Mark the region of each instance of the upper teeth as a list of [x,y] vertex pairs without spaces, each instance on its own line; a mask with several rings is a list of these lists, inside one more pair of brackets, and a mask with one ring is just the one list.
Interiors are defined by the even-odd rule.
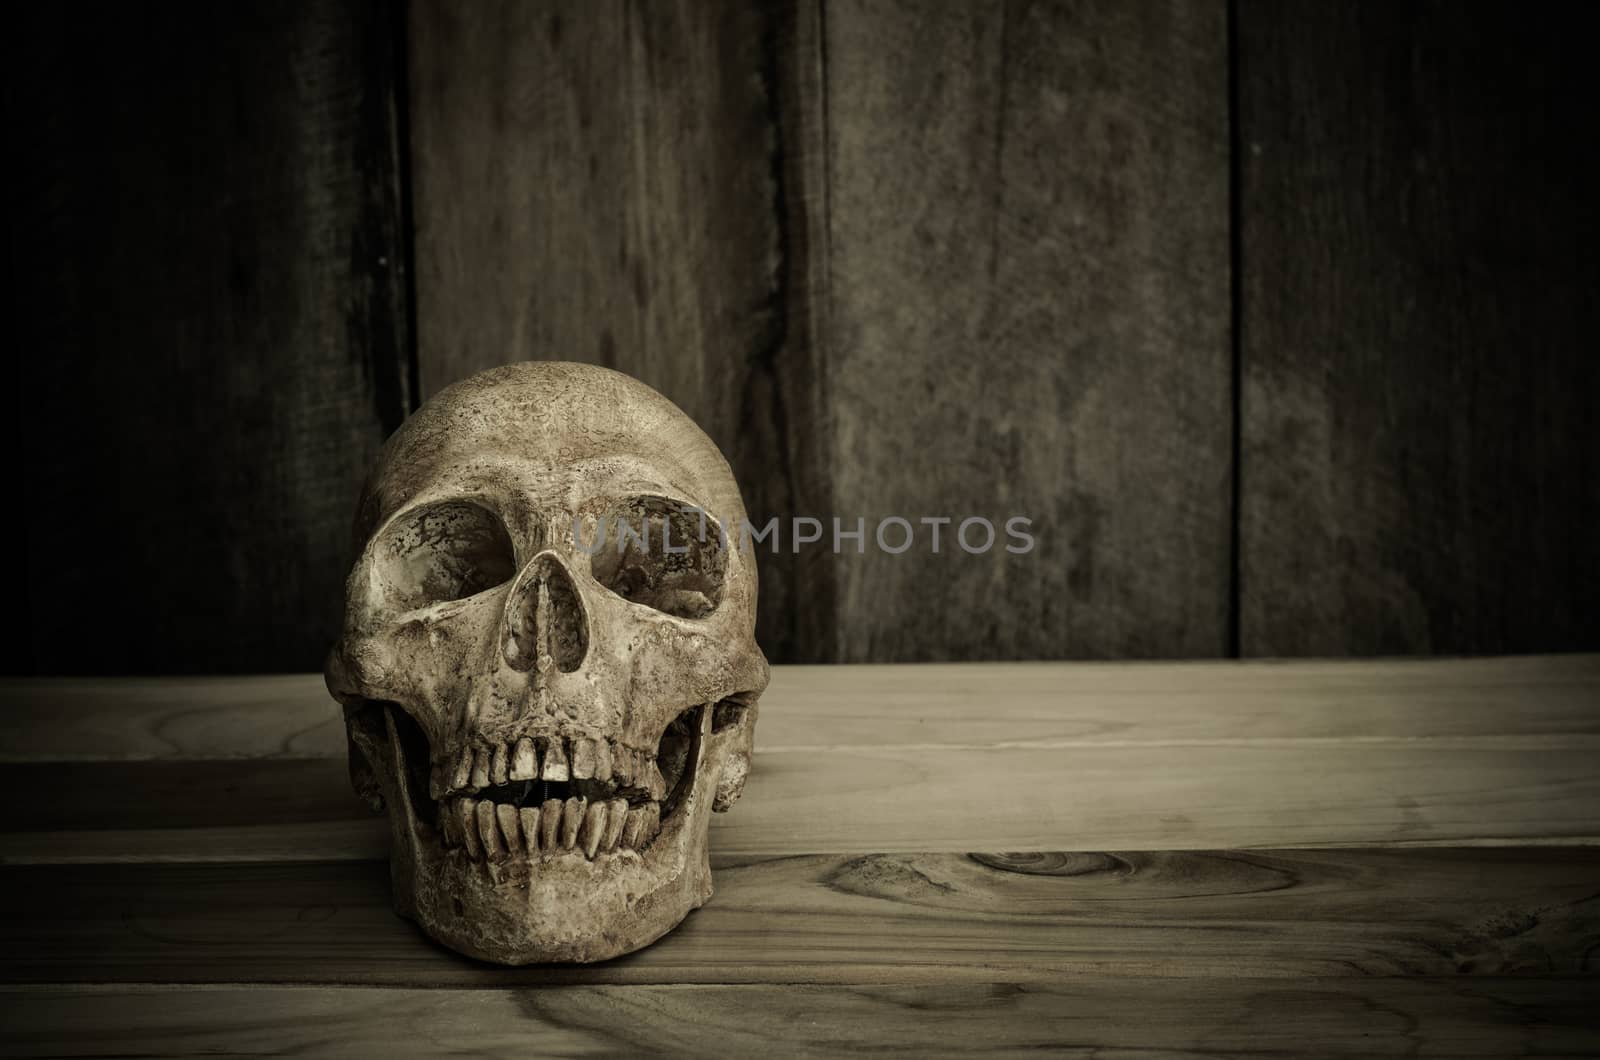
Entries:
[[512,781],[534,780],[561,781],[585,779],[614,782],[618,787],[633,787],[645,791],[656,801],[665,796],[665,782],[653,754],[604,738],[549,736],[525,736],[512,742],[463,747],[447,764],[435,763],[430,774],[430,795],[436,800],[450,793],[473,792]]

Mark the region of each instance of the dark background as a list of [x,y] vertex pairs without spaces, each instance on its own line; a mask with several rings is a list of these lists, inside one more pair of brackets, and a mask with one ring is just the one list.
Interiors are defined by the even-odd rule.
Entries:
[[355,494],[382,441],[422,399],[478,368],[537,356],[598,362],[641,376],[695,416],[730,457],[753,516],[1030,515],[1040,544],[1029,556],[763,554],[760,638],[774,662],[1550,652],[1598,647],[1600,449],[1595,440],[1597,294],[1592,41],[1577,5],[1308,0],[1021,2],[598,3],[302,0],[283,4],[23,5],[5,42],[16,458],[7,544],[22,597],[6,663],[14,673],[314,671],[336,630]]

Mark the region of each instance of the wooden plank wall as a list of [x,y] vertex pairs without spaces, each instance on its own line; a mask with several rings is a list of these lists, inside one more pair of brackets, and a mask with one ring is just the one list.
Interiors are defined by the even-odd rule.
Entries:
[[313,670],[334,631],[354,496],[380,441],[420,399],[479,367],[535,356],[591,360],[637,374],[684,406],[728,454],[755,517],[1032,516],[1038,549],[1030,555],[930,553],[926,532],[907,555],[763,554],[760,637],[775,661],[1500,652],[1597,647],[1599,451],[1586,419],[1595,393],[1594,139],[1583,135],[1581,34],[1558,32],[1510,2],[1314,4],[1231,0],[801,0],[748,4],[301,0],[293,5],[183,6],[148,16],[32,11],[8,42],[15,181],[20,410],[10,427],[28,517],[7,527],[24,572],[31,633],[8,668],[40,673]]
[[910,553],[764,555],[760,638],[774,659],[836,661],[1221,655],[1228,647],[1230,521],[1226,20],[1222,3],[864,3],[777,5],[459,5],[421,0],[411,6],[411,109],[416,191],[419,359],[425,392],[490,365],[537,356],[591,360],[638,374],[696,416],[729,455],[755,517],[883,518],[1031,516],[1039,545],[1030,555],[961,553],[948,526],[938,555],[927,527]]
[[827,5],[830,314],[824,339],[834,413],[832,479],[835,510],[847,516],[983,515],[1001,524],[1014,513],[1033,518],[1038,546],[1026,555],[912,552],[843,558],[833,657],[848,661],[1223,655],[1227,651],[1230,475],[1227,175],[1227,40],[1223,4],[1165,0],[1023,3],[870,1]]
[[[419,369],[424,398],[465,375],[499,364],[534,358],[586,361],[629,372],[670,396],[716,440],[737,472],[747,506],[757,519],[827,506],[817,493],[819,429],[810,391],[812,346],[789,321],[796,299],[787,298],[797,247],[788,229],[785,137],[778,64],[799,28],[773,6],[687,1],[648,4],[498,0],[471,5],[419,0],[410,5],[411,153],[415,198]],[[800,562],[791,551],[761,562],[762,638],[775,659],[814,656],[828,632],[827,563],[812,563],[801,594]]]
[[1241,1],[1237,53],[1239,75],[1242,413],[1241,628],[1243,651],[1264,656],[1579,650],[1600,643],[1600,447],[1593,423],[1600,382],[1596,187],[1600,185],[1600,143],[1592,133],[1590,48],[1563,11],[1508,3]]
[[391,19],[380,0],[304,0],[293,4],[35,5],[17,12],[5,44],[10,152],[14,406],[10,432],[23,496],[8,529],[22,589],[20,638],[7,638],[12,669],[46,673],[189,672],[319,668],[338,615],[355,493],[382,440],[402,420],[408,401]]

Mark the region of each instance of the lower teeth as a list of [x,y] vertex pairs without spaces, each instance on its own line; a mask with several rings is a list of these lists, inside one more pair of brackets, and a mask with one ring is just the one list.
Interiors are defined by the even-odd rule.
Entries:
[[654,801],[633,805],[621,798],[591,801],[582,795],[527,804],[466,798],[452,799],[442,805],[441,824],[447,846],[464,848],[470,859],[500,860],[508,856],[542,854],[552,856],[577,853],[589,858],[622,850],[642,850],[659,831],[662,805]]

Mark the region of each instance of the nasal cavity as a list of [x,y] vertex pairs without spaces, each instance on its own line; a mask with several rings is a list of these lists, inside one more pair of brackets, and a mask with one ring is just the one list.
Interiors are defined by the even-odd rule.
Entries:
[[554,553],[546,552],[534,557],[519,577],[507,604],[503,650],[508,663],[517,670],[548,672],[551,668],[569,673],[578,669],[586,656],[588,636],[582,600],[568,570]]

